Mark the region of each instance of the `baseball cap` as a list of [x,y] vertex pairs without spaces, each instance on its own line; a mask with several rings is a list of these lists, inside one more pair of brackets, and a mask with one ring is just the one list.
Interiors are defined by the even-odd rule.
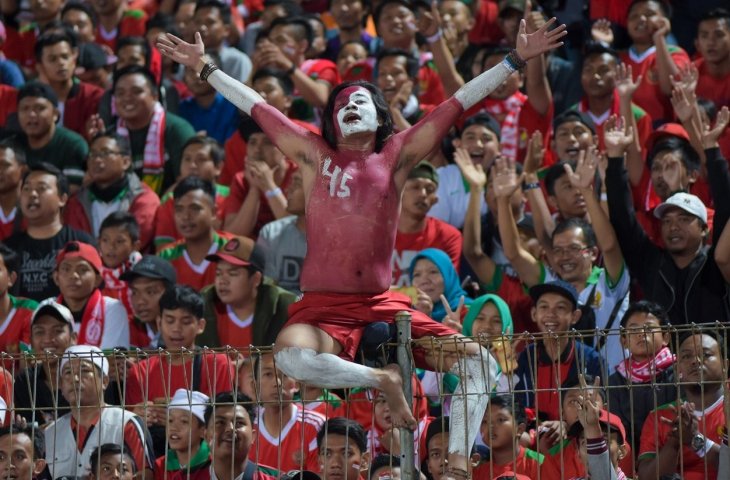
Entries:
[[305,470],[292,470],[282,475],[281,475],[279,480],[321,480],[321,477],[317,474],[311,471]]
[[217,253],[206,256],[206,260],[215,262],[224,261],[234,265],[243,267],[252,266],[258,270],[263,271],[265,263],[263,254],[252,239],[245,237],[233,237],[219,249]]
[[438,173],[436,169],[432,164],[427,161],[421,161],[411,170],[407,178],[410,179],[422,178],[427,179],[433,181],[437,186],[439,182],[439,177]]
[[654,213],[654,217],[661,219],[661,218],[667,210],[674,207],[679,208],[701,219],[706,226],[707,222],[707,210],[704,204],[697,196],[683,192],[678,192],[671,196],[664,202],[655,208]]
[[31,316],[31,326],[41,315],[50,315],[62,322],[67,323],[73,330],[74,324],[74,319],[70,310],[65,306],[55,301],[53,297],[41,301]]
[[529,293],[534,303],[538,301],[541,296],[547,293],[556,293],[570,300],[575,310],[578,304],[578,293],[571,283],[561,280],[554,280],[549,282],[533,286],[529,289]]
[[102,261],[96,247],[86,243],[77,241],[70,241],[58,252],[56,259],[56,269],[65,259],[80,258],[88,262],[95,269],[97,273],[100,273],[102,269]]
[[179,409],[189,411],[202,422],[205,423],[205,411],[210,398],[201,392],[188,390],[180,388],[176,390],[168,406],[168,410],[173,409]]
[[[626,433],[625,428],[621,420],[618,416],[601,408],[599,418],[599,423],[610,431],[615,432],[619,434],[619,444],[624,444],[626,440]],[[583,430],[583,425],[578,421],[573,424],[567,434],[571,437],[577,438]]]
[[662,138],[672,136],[680,138],[690,143],[690,138],[688,133],[684,127],[681,124],[669,122],[662,125],[655,130],[651,132],[645,143],[646,151],[650,153],[655,144]]
[[90,361],[100,369],[104,375],[108,375],[109,368],[109,364],[102,350],[95,346],[89,345],[75,345],[67,348],[62,357],[60,365],[60,369],[62,370],[65,364],[70,360],[76,358],[83,360]]
[[130,282],[139,277],[162,280],[174,285],[177,280],[176,271],[172,265],[161,258],[153,255],[144,255],[130,270],[123,273],[120,277],[121,280]]
[[77,66],[85,71],[97,69],[114,64],[117,61],[117,57],[107,54],[99,44],[95,43],[84,43],[79,46],[79,52]]
[[525,6],[526,0],[503,0],[499,2],[499,9],[498,13],[500,17],[507,10],[511,9],[515,10],[519,12],[525,12]]

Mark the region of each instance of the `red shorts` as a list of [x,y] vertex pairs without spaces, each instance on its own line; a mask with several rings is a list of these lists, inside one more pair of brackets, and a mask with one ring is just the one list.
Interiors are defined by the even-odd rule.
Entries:
[[[285,326],[300,323],[311,325],[323,330],[342,346],[342,351],[339,356],[350,361],[354,360],[365,327],[372,323],[379,322],[395,323],[395,314],[404,310],[410,312],[412,317],[411,328],[411,336],[415,339],[431,336],[435,337],[452,336],[458,333],[411,307],[411,299],[406,295],[390,291],[372,296],[365,294],[350,294],[315,292],[308,292],[303,295],[302,299],[289,307],[289,320]],[[422,364],[423,357],[414,352],[414,356],[418,365]]]

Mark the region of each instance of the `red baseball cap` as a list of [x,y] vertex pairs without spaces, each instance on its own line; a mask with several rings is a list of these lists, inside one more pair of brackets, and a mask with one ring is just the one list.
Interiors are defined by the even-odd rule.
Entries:
[[243,267],[252,266],[258,270],[263,271],[265,262],[263,254],[252,239],[245,237],[233,237],[215,254],[206,255],[206,260],[214,262],[224,261],[234,265]]
[[58,252],[56,259],[56,269],[65,259],[76,258],[80,258],[88,262],[95,269],[97,273],[100,273],[102,269],[102,261],[96,248],[89,244],[77,241],[70,241]]
[[690,138],[688,133],[684,127],[681,124],[669,122],[662,125],[652,132],[648,137],[645,145],[647,152],[651,151],[657,141],[664,137],[672,136],[680,138],[689,142]]

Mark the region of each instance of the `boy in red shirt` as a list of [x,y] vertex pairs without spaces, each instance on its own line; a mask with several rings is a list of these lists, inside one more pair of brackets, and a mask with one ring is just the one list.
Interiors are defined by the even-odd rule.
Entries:
[[97,0],[93,0],[90,2],[98,17],[98,25],[96,31],[96,42],[102,45],[108,46],[112,51],[116,50],[117,40],[123,37],[136,36],[144,36],[146,29],[147,14],[143,10],[127,9],[128,2],[124,0],[111,0],[107,1]]
[[140,244],[139,233],[139,226],[134,216],[128,212],[117,211],[107,216],[101,224],[98,241],[102,262],[101,274],[104,281],[103,294],[120,301],[124,306],[131,321],[134,315],[131,300],[131,293],[128,283],[121,278],[123,274],[131,270],[134,265],[141,260],[142,256],[139,251]]
[[724,106],[730,106],[730,13],[727,9],[719,8],[710,11],[701,16],[698,26],[698,31],[695,45],[701,57],[694,62],[698,70],[699,76],[697,82],[696,93],[698,97],[712,100],[718,109]]
[[391,264],[393,275],[393,285],[399,287],[410,286],[409,266],[417,253],[426,248],[432,247],[440,249],[447,253],[451,259],[454,266],[458,272],[462,249],[462,237],[460,232],[454,227],[436,218],[428,216],[430,209],[439,200],[436,194],[439,182],[439,175],[434,167],[426,161],[422,161],[413,168],[407,179],[401,201],[401,212]]
[[[178,182],[190,176],[197,176],[206,181],[217,182],[223,163],[225,154],[219,143],[210,137],[195,136],[188,140],[183,148]],[[155,221],[154,246],[159,249],[182,238],[175,225],[174,218],[174,185],[161,198]],[[219,224],[223,222],[223,205],[230,192],[230,187],[214,182],[215,188],[216,212]]]
[[280,471],[299,470],[302,463],[305,470],[316,471],[318,466],[317,434],[325,421],[323,415],[304,409],[292,402],[297,386],[293,380],[285,376],[275,367],[273,354],[267,353],[256,357],[254,363],[254,375],[253,386],[257,396],[256,401],[261,405],[258,409],[256,424],[257,436],[253,448],[253,459],[256,463],[269,465]]
[[[19,265],[19,255],[15,251],[0,243],[0,351],[10,355],[18,354],[27,349],[30,344],[31,322],[32,315],[37,306],[35,301],[29,299],[13,297],[9,292],[15,282]],[[10,358],[4,357],[0,367],[14,374],[19,364]]]
[[180,181],[173,190],[175,210],[174,216],[176,228],[184,238],[165,247],[159,252],[159,256],[172,264],[177,272],[178,282],[183,285],[188,285],[199,291],[215,281],[215,265],[205,258],[209,255],[215,254],[231,236],[227,233],[216,231],[215,196],[215,191],[212,183],[195,176],[191,176]]
[[632,68],[633,78],[637,81],[641,76],[641,81],[634,95],[634,102],[648,113],[655,122],[671,120],[674,116],[670,100],[672,89],[671,78],[691,62],[685,51],[678,47],[668,45],[666,38],[671,29],[669,8],[666,3],[658,0],[633,1],[628,13],[627,29],[633,43],[626,52],[621,53],[621,61]]
[[342,417],[334,417],[326,421],[317,435],[317,441],[319,456],[319,471],[322,478],[340,478],[344,480],[362,480],[362,474],[367,472],[370,466],[371,455],[366,446],[365,432],[360,424],[352,420]]
[[204,304],[202,297],[189,286],[175,285],[164,293],[160,300],[161,315],[158,322],[162,342],[168,350],[165,355],[151,355],[136,364],[128,371],[126,385],[126,403],[138,410],[139,414],[144,416],[148,425],[164,428],[166,421],[166,405],[177,389],[181,388],[198,391],[211,397],[219,393],[231,390],[234,371],[234,365],[226,355],[200,351],[195,342],[195,338],[205,328],[205,320],[203,316]]
[[492,395],[489,405],[480,429],[482,440],[490,449],[490,462],[479,465],[474,471],[474,480],[488,480],[507,472],[512,472],[525,475],[532,479],[537,479],[543,459],[542,455],[519,444],[519,438],[525,430],[526,415],[525,410],[512,395]]

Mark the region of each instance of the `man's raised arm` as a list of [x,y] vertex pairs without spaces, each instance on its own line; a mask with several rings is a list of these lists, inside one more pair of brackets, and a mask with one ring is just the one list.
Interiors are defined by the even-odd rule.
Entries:
[[202,80],[207,81],[219,92],[239,109],[253,118],[276,146],[290,159],[299,163],[310,163],[312,147],[324,143],[321,137],[294,123],[279,111],[267,104],[263,98],[254,90],[224,73],[205,56],[203,43],[200,34],[196,32],[194,44],[188,43],[172,34],[161,34],[157,40],[157,48],[162,54],[187,67],[195,70]]
[[399,134],[405,137],[399,160],[399,167],[408,173],[418,161],[423,159],[437,147],[441,140],[462,113],[478,103],[504,82],[513,72],[524,67],[527,61],[545,52],[563,45],[560,39],[567,34],[564,24],[552,30],[549,29],[557,20],[553,18],[532,34],[526,34],[526,20],[521,20],[515,49],[506,56],[504,61],[484,72],[461,87],[451,98],[440,105],[428,116],[411,128]]

